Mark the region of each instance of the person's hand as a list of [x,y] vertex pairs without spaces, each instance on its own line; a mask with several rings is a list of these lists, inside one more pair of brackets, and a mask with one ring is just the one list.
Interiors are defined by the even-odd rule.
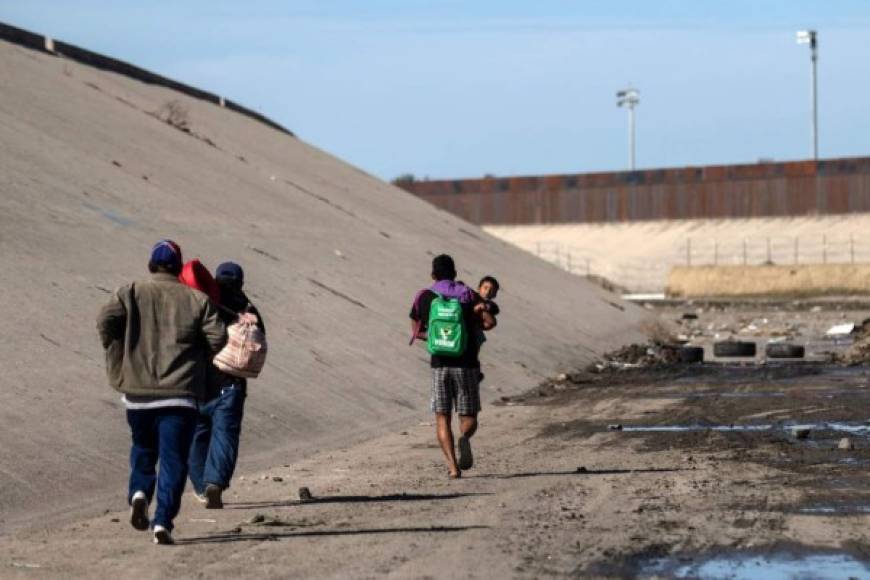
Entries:
[[486,304],[482,302],[477,304],[476,304],[472,310],[476,313],[480,313],[486,311]]
[[242,323],[253,324],[257,324],[258,320],[256,315],[252,313],[245,312],[238,315],[238,321]]

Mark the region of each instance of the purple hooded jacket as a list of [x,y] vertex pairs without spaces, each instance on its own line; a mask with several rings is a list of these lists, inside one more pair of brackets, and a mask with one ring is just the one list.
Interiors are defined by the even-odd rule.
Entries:
[[[474,300],[474,291],[462,283],[449,280],[440,280],[427,289],[448,299],[455,298],[462,304],[471,304]],[[411,337],[409,344],[412,344],[418,336],[423,323],[422,319],[417,322],[416,328]],[[426,289],[419,291],[415,298],[414,303],[415,310],[418,310],[420,299]]]

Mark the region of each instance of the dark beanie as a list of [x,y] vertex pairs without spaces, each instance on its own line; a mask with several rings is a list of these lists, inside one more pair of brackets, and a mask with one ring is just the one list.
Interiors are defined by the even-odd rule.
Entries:
[[453,259],[448,255],[442,254],[435,257],[432,262],[432,275],[437,281],[444,280],[454,280],[457,275]]
[[156,267],[160,266],[166,268],[171,271],[180,271],[182,266],[182,255],[181,250],[177,243],[171,240],[161,240],[153,246],[150,259],[150,265]]
[[244,281],[244,272],[239,264],[232,262],[223,262],[217,268],[215,274],[215,279],[220,282],[232,282],[241,287]]

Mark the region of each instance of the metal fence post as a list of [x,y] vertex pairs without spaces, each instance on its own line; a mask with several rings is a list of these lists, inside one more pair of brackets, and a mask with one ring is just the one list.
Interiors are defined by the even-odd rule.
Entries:
[[588,258],[585,259],[586,265],[586,277],[589,277],[591,274],[590,259]]
[[687,238],[686,249],[686,258],[687,266],[691,266],[691,238]]
[[854,240],[854,234],[850,234],[850,263],[853,264],[855,263]]
[[767,260],[766,260],[768,264],[772,264],[773,263],[772,259],[771,242],[769,235],[766,239],[766,246]]
[[794,239],[794,263],[796,266],[799,262],[799,238],[796,236]]
[[714,240],[713,245],[714,256],[713,257],[713,262],[714,266],[718,266],[718,240]]
[[747,241],[745,237],[743,240],[743,265],[746,266],[747,264]]
[[566,270],[573,273],[572,260],[572,256],[570,251],[567,252],[566,261]]

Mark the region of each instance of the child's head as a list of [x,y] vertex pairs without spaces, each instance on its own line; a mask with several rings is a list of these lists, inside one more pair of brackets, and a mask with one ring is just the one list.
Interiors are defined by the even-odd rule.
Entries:
[[484,299],[491,300],[496,298],[500,286],[498,281],[492,276],[487,275],[480,280],[479,285],[478,292]]

